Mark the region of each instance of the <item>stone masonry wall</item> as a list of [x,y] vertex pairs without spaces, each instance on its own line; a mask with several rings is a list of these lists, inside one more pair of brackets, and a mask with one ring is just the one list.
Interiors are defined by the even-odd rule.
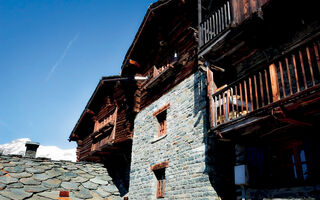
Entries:
[[[196,72],[177,86],[147,107],[138,114],[135,120],[134,136],[133,140],[131,170],[130,175],[130,182],[129,199],[156,199],[156,177],[149,167],[164,161],[169,161],[169,165],[165,171],[165,199],[216,199],[217,195],[210,182],[206,171],[205,152],[206,148],[205,143],[205,133],[207,132],[206,109],[206,76],[200,72]],[[164,137],[158,138],[158,122],[153,113],[170,102],[170,107],[167,111],[167,133]]]
[[103,165],[96,163],[61,161],[52,161],[48,159],[34,158],[27,158],[19,156],[0,156],[0,200],[15,200],[30,199],[34,200],[55,199],[59,199],[59,195],[60,191],[69,191],[69,198],[63,198],[66,199],[78,200],[87,199],[92,199],[97,200],[101,199],[118,200],[122,199],[118,190],[114,184],[106,169]]

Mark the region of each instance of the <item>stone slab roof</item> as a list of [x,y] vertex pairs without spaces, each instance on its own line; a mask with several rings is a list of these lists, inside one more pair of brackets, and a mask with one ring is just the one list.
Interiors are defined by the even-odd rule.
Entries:
[[[103,199],[122,199],[116,186],[113,184],[112,179],[102,164],[85,162],[55,161],[43,158],[28,158],[16,155],[6,156],[0,155],[0,200],[15,200],[32,199],[36,200],[51,199],[70,199],[74,200],[83,199],[92,199],[96,200]],[[60,191],[69,191],[69,198],[59,198]]]

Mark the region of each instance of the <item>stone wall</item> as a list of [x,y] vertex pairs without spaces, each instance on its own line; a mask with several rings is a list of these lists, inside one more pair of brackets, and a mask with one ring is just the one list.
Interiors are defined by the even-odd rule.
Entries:
[[112,179],[108,174],[107,170],[103,165],[95,163],[80,162],[76,163],[68,161],[52,161],[48,159],[34,158],[29,158],[18,156],[0,156],[0,200],[8,200],[12,199],[16,200],[27,199],[39,200],[50,199],[58,199],[59,197],[60,191],[69,191],[69,197],[73,200],[92,199],[96,200],[103,199],[110,199],[118,200],[122,199],[119,192]]
[[[212,199],[217,198],[217,194],[211,185],[207,171],[206,161],[206,154],[205,135],[207,131],[206,106],[206,76],[200,72],[196,72],[177,86],[147,107],[138,114],[135,120],[134,136],[133,140],[131,170],[130,175],[130,182],[129,199],[156,199],[156,178],[150,167],[161,162],[168,161],[168,166],[165,171],[165,199]],[[158,122],[153,113],[169,103],[171,104],[167,111],[167,131],[165,136],[158,138]]]

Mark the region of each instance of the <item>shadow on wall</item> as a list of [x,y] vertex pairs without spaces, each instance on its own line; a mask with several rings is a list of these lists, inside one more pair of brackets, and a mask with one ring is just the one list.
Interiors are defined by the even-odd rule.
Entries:
[[227,142],[222,142],[213,137],[208,137],[207,133],[209,126],[207,113],[209,113],[207,99],[207,91],[206,74],[199,72],[195,74],[194,81],[194,117],[197,117],[194,127],[198,126],[202,118],[203,121],[203,129],[205,149],[205,161],[206,167],[204,173],[208,174],[211,185],[217,193],[218,196],[226,200],[235,199],[234,174],[233,176],[234,156],[234,144]]
[[129,157],[124,155],[121,155],[117,156],[112,156],[114,157],[107,160],[112,160],[112,163],[106,162],[104,164],[114,184],[117,188],[119,192],[121,197],[125,196],[129,191],[130,171],[130,159],[127,158]]
[[206,152],[205,157],[206,166],[205,173],[209,174],[209,179],[212,186],[215,190],[221,199],[226,200],[235,199],[235,194],[234,175],[233,170],[234,172],[234,146],[232,143],[219,141],[215,137],[211,136],[206,136],[204,140],[206,147]]

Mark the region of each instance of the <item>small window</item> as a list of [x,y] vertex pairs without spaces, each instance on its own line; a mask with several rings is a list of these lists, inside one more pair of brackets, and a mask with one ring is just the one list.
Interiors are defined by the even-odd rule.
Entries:
[[157,118],[158,124],[158,137],[160,137],[166,135],[167,121],[167,110],[170,106],[170,104],[167,104],[167,105],[163,107],[154,113],[152,114]]
[[151,171],[153,171],[157,180],[157,186],[156,197],[159,198],[164,198],[165,196],[165,170],[167,166],[168,168],[168,161],[166,161],[155,165],[151,167]]
[[165,168],[161,168],[163,169],[155,170],[154,172],[157,179],[157,190],[156,197],[159,198],[164,198],[165,192]]

